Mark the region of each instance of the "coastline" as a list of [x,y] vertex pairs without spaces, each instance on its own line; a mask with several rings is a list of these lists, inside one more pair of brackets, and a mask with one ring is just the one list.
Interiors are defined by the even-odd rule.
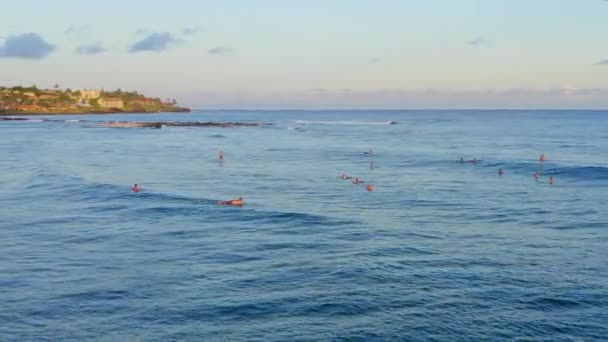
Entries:
[[170,110],[146,111],[135,111],[113,110],[97,110],[85,111],[71,112],[67,111],[57,112],[38,112],[16,111],[0,111],[0,116],[39,116],[66,115],[89,115],[93,114],[96,115],[119,114],[150,114],[165,113],[186,114],[191,112],[191,108],[181,107],[177,107]]
[[272,123],[254,122],[238,122],[226,121],[222,122],[206,121],[101,121],[79,120],[55,119],[43,118],[39,119],[35,118],[27,118],[28,114],[21,116],[0,116],[0,121],[43,121],[47,122],[58,121],[66,122],[73,121],[86,121],[90,123],[96,123],[96,127],[115,128],[153,128],[174,127],[219,127],[224,128],[247,127],[256,127],[273,125]]
[[134,91],[123,91],[119,89],[112,91],[106,91],[102,89],[78,89],[74,90],[68,89],[62,90],[57,86],[52,89],[40,89],[35,86],[23,87],[25,86],[4,87],[0,86],[0,116],[27,115],[68,115],[109,114],[153,113],[166,112],[178,113],[191,112],[190,108],[178,106],[176,99],[163,99],[156,97],[149,97]]

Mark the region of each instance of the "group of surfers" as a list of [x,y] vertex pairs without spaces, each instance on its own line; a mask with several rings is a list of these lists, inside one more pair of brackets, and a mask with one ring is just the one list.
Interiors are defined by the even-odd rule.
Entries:
[[[223,201],[218,201],[217,203],[218,205],[235,206],[242,206],[244,205],[244,201],[242,197],[239,197],[239,198],[231,200]],[[218,158],[220,163],[223,163],[224,159],[224,152],[220,150],[219,153]]]
[[[244,205],[244,201],[242,197],[239,197],[239,198],[231,200],[223,201],[218,201],[217,203],[218,205],[237,206],[242,206]],[[132,190],[133,192],[138,193],[142,190],[141,189],[140,185],[136,183],[136,184],[133,185]],[[220,163],[223,162],[224,158],[224,152],[220,151],[218,156]]]
[[[350,180],[353,178],[352,177],[344,173],[337,177],[343,180]],[[365,181],[357,177],[355,177],[355,179],[351,182],[354,184],[360,184],[365,183]],[[374,191],[374,185],[369,183],[366,187],[366,191],[370,192]],[[366,152],[363,152],[364,155],[366,155],[370,156],[374,154],[373,150],[371,149]],[[370,169],[374,169],[374,162],[370,161],[369,165]]]
[[[217,202],[218,205],[237,206],[244,206],[244,201],[242,197],[239,198],[231,200]],[[137,183],[133,185],[132,190],[133,192],[138,193],[141,191],[141,186]],[[365,181],[357,177],[351,182],[354,184],[360,184],[365,183]],[[351,180],[352,177],[344,173],[339,176],[340,179],[345,180]],[[368,192],[374,191],[374,187],[373,184],[369,184],[365,187]],[[224,158],[224,151],[219,151],[219,162],[223,162]],[[535,171],[534,177],[537,182],[541,175],[540,171]],[[551,176],[548,181],[550,185],[554,185],[555,181],[554,176]],[[543,163],[546,159],[545,155],[542,153],[539,159],[540,163]],[[501,177],[505,173],[503,169],[499,167],[498,174]],[[474,158],[468,162],[473,164],[477,164],[478,160]],[[373,150],[370,149],[368,152],[364,152],[365,155],[373,155]],[[374,164],[372,160],[370,163],[370,169],[374,169]],[[460,157],[459,163],[465,163],[464,159]]]
[[[354,184],[361,184],[366,182],[357,177],[355,177],[355,179],[351,182]],[[337,178],[339,178],[343,180],[349,180],[353,178],[344,173]],[[366,186],[366,190],[369,192],[373,191],[374,189],[374,188],[373,184],[369,184]]]
[[[538,181],[541,176],[541,174],[539,170],[534,173],[534,177],[535,181]],[[555,182],[554,176],[550,176],[548,182],[552,186]],[[546,160],[545,154],[541,154],[540,159],[539,157],[539,162],[542,163]],[[503,169],[499,167],[498,174],[500,176],[501,176],[505,173]],[[469,162],[473,164],[477,164],[478,160],[474,158],[471,160],[466,162]],[[465,163],[465,161],[463,158],[460,158],[459,163]]]

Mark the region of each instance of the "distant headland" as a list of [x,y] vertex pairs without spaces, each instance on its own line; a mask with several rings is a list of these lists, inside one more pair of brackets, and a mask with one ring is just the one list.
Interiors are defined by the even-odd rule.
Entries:
[[189,108],[177,106],[177,102],[173,99],[168,99],[164,101],[159,98],[153,98],[142,95],[135,91],[123,91],[119,89],[114,91],[108,91],[100,89],[67,89],[63,90],[56,86],[52,89],[40,89],[35,86],[17,86],[13,87],[0,87],[0,115],[22,115],[31,114],[40,115],[63,114],[101,114],[126,113],[186,112],[190,112]]

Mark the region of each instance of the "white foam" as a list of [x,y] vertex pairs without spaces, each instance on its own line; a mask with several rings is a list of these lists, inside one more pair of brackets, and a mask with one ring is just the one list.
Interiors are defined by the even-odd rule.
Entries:
[[293,121],[298,124],[307,125],[364,125],[390,125],[397,123],[394,121],[322,121],[300,120]]

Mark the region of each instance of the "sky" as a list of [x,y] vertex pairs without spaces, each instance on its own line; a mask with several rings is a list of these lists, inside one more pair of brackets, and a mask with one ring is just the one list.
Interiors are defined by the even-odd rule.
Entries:
[[136,90],[152,96],[177,99],[180,104],[196,108],[219,109],[431,109],[439,108],[590,109],[608,109],[608,0],[220,0],[132,0],[76,1],[0,0],[0,86],[35,84],[40,87],[93,88]]

